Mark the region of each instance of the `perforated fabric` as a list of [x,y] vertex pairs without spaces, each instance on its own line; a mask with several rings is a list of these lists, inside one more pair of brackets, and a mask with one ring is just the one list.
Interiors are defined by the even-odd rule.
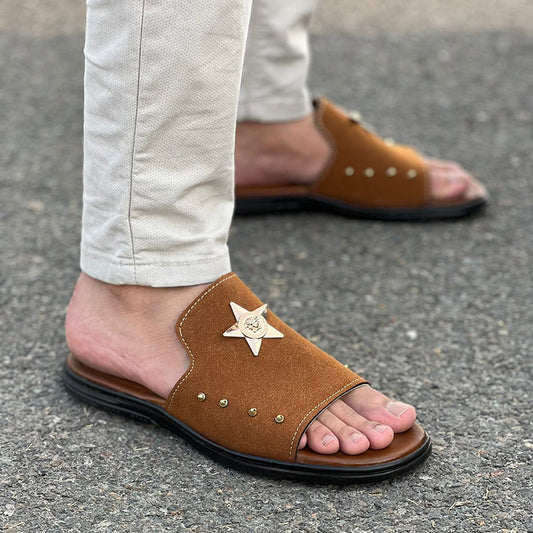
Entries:
[[188,285],[212,281],[231,269],[226,241],[233,208],[233,169],[234,133],[244,50],[250,10],[250,0],[226,0],[219,2],[176,0],[122,0],[116,3],[105,0],[89,0],[87,6],[84,143],[84,202],[81,259],[82,270],[95,278],[115,284],[136,284],[154,286]]
[[245,120],[267,122],[287,121],[300,119],[312,113],[311,98],[306,84],[310,60],[310,52],[308,40],[308,32],[311,15],[316,5],[317,0],[254,0],[246,48],[238,112],[238,120]]

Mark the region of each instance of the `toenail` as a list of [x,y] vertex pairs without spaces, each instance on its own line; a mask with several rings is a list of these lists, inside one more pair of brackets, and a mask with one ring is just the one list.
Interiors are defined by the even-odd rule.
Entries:
[[378,425],[376,425],[374,429],[379,432],[382,433],[386,430],[387,426],[380,424]]
[[322,440],[322,442],[323,446],[327,446],[332,442],[335,440],[335,439],[336,438],[331,435],[326,435]]
[[360,440],[362,435],[357,433],[353,433],[350,437],[350,440],[355,443],[359,441]]
[[390,402],[387,406],[387,410],[392,414],[397,417],[399,417],[407,411],[409,407],[408,405],[402,402]]

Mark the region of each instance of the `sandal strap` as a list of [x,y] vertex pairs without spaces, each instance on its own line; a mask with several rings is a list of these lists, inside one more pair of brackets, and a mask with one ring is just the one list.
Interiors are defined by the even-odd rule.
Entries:
[[257,311],[264,305],[235,274],[231,273],[213,283],[183,314],[177,322],[176,331],[180,341],[187,350],[191,359],[190,370],[177,382],[165,405],[168,412],[208,439],[224,447],[242,453],[284,461],[295,461],[299,440],[312,420],[334,400],[366,381],[291,329],[270,311],[266,311],[266,324],[258,319],[251,326],[275,328],[261,339],[258,355],[254,355],[247,338],[239,334],[234,310]]
[[411,147],[389,143],[365,128],[356,117],[352,117],[324,98],[315,102],[316,109],[315,116],[317,125],[329,141],[333,149],[333,155],[321,178],[313,185],[312,192],[317,195],[324,196],[360,206],[392,208],[419,207],[428,204],[428,168],[419,154]]

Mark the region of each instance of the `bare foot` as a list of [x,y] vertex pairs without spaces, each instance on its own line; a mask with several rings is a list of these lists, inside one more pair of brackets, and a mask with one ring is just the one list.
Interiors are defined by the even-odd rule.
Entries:
[[[165,399],[189,365],[189,359],[174,330],[177,317],[208,285],[171,288],[156,288],[136,286],[112,286],[81,273],[66,315],[66,341],[71,350],[85,365],[142,384]],[[320,415],[310,426],[300,442],[300,449],[306,445],[316,452],[330,454],[340,450],[348,454],[362,453],[369,448],[380,449],[389,445],[395,433],[407,430],[413,425],[417,414],[412,406],[399,402],[394,402],[365,384],[338,400]]]
[[[242,186],[255,186],[297,184],[309,184],[316,180],[323,170],[330,156],[331,148],[316,126],[312,115],[301,120],[282,123],[268,123],[242,122],[237,124],[235,159],[236,163],[236,184]],[[486,194],[484,187],[469,173],[457,163],[430,158],[423,158],[429,167],[430,185],[430,195],[432,199],[442,201],[458,199],[462,197],[466,200],[473,200]]]

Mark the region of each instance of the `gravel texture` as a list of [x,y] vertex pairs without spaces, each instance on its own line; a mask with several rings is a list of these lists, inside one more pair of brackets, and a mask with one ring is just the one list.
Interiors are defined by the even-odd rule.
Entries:
[[[531,458],[533,451],[531,412],[533,295],[532,262],[532,223],[533,37],[508,25],[499,26],[497,8],[483,28],[483,17],[472,30],[370,33],[343,27],[345,33],[331,32],[318,20],[311,87],[348,107],[358,107],[380,132],[414,144],[427,153],[457,159],[485,180],[493,197],[486,214],[455,223],[395,224],[355,221],[319,213],[236,219],[231,236],[233,267],[273,309],[298,330],[372,381],[377,388],[417,405],[420,420],[434,439],[434,453],[424,467],[398,480],[360,487],[317,486],[257,478],[221,468],[166,431],[85,406],[65,393],[58,374],[66,354],[62,330],[65,308],[77,275],[81,200],[82,24],[78,17],[72,34],[65,30],[62,2],[46,2],[47,16],[26,18],[36,26],[24,32],[24,19],[15,9],[0,42],[2,144],[0,198],[0,530],[17,532],[373,532],[436,531],[533,532]],[[31,12],[36,2],[21,3]]]

